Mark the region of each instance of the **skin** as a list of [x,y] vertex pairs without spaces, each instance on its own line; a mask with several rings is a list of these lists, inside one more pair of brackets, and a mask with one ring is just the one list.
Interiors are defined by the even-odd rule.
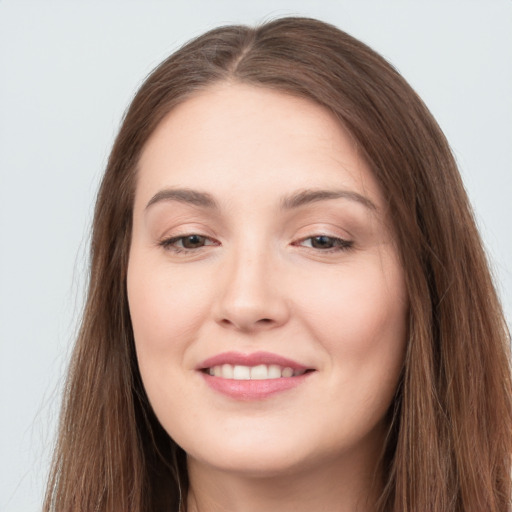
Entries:
[[[138,170],[127,286],[139,365],[146,391],[159,420],[169,434],[187,452],[190,481],[189,510],[228,511],[294,510],[357,511],[371,510],[378,491],[378,462],[385,434],[384,417],[392,401],[403,362],[406,339],[407,301],[403,273],[387,218],[385,202],[369,168],[348,133],[330,113],[313,102],[279,92],[236,83],[218,83],[176,107],[155,130],[143,152]],[[292,359],[313,370],[297,387],[260,399],[240,400],[212,390],[196,367],[205,359],[227,351],[249,354],[261,350]],[[178,188],[209,194],[217,206],[196,204],[189,196],[171,197]],[[340,197],[321,197],[300,203],[306,190],[341,191]],[[194,233],[205,238],[178,239]],[[197,242],[192,249],[182,246],[191,240]]]

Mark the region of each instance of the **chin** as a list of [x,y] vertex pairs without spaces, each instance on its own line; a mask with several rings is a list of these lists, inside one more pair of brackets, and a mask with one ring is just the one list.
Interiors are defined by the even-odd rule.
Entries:
[[235,453],[230,452],[225,454],[225,456],[220,458],[206,457],[196,458],[188,453],[187,460],[189,467],[195,464],[208,467],[218,472],[234,474],[242,477],[253,478],[268,478],[281,477],[297,473],[303,466],[303,460],[292,454],[286,453],[277,453],[260,449],[256,450],[251,448],[243,453],[239,451]]
[[[292,425],[288,424],[285,429],[241,429],[237,432],[231,431],[229,436],[223,429],[217,432],[210,431],[208,436],[200,440],[196,437],[191,444],[184,443],[182,447],[187,453],[189,468],[194,466],[229,474],[251,478],[273,478],[299,475],[319,471],[325,475],[326,468],[351,472],[357,466],[365,461],[371,465],[379,459],[385,431],[383,423],[379,421],[370,431],[359,430],[343,431],[343,428],[333,429],[325,428],[323,437],[320,431],[314,428],[300,428],[296,423]],[[307,427],[307,422],[301,426]]]
[[258,477],[272,476],[294,472],[308,457],[308,451],[303,441],[295,436],[283,436],[281,432],[277,435],[268,432],[249,430],[243,435],[232,435],[228,436],[223,433],[208,435],[206,442],[194,442],[189,444],[185,441],[181,445],[187,454],[187,458],[190,465],[196,463],[219,471],[235,473],[242,475]]

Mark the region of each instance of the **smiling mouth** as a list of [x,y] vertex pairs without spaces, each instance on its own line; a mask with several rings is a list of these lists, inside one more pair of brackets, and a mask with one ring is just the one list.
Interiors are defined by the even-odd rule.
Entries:
[[207,359],[195,368],[203,375],[208,386],[230,399],[247,402],[263,400],[294,388],[301,386],[316,369],[304,365],[291,359],[275,354],[263,351],[247,354],[236,352],[223,352]]
[[268,365],[262,364],[251,366],[223,364],[202,369],[202,371],[210,376],[233,380],[267,380],[287,378],[298,377],[314,370],[307,369],[294,369],[290,367],[273,364]]

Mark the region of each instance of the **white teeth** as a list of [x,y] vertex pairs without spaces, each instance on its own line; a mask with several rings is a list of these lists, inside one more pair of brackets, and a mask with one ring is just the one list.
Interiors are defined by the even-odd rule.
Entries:
[[228,379],[233,379],[233,366],[229,364],[225,364],[223,365],[222,366],[222,377]]
[[269,365],[268,370],[268,378],[271,379],[280,378],[281,376],[281,367],[277,365]]
[[255,366],[250,369],[250,372],[251,380],[260,380],[267,379],[268,377],[268,370],[266,365],[262,364],[262,365]]
[[250,367],[245,366],[235,365],[233,368],[233,378],[236,380],[250,380]]
[[290,367],[283,367],[274,364],[268,365],[263,364],[251,367],[240,365],[222,364],[209,368],[205,372],[212,376],[228,379],[241,380],[259,380],[283,378],[288,378],[303,375],[307,370],[294,370]]

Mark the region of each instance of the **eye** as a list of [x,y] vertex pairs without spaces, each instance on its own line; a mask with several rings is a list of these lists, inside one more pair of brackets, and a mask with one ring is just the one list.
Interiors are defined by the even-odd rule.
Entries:
[[326,251],[331,250],[344,250],[348,249],[354,245],[352,241],[326,235],[318,235],[306,238],[299,241],[297,245],[303,246]]
[[161,241],[160,245],[166,249],[170,249],[176,252],[188,251],[192,251],[207,246],[218,245],[216,242],[205,236],[197,234],[189,234],[174,237]]

